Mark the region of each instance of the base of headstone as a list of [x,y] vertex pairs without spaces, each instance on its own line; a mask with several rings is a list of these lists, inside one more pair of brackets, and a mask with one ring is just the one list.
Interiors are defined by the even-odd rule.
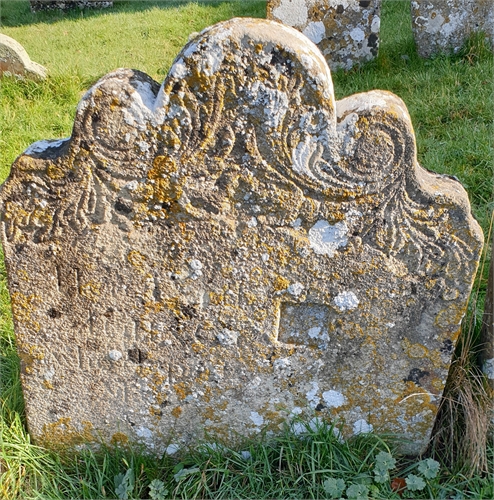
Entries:
[[415,0],[411,2],[412,20],[412,28],[418,54],[423,57],[430,57],[436,54],[458,52],[469,36],[476,32],[483,31],[494,45],[494,11],[492,0]]
[[66,10],[74,8],[84,9],[85,8],[107,8],[113,6],[113,1],[91,0],[65,0],[67,1],[59,0],[30,0],[31,11],[36,12],[46,10]]

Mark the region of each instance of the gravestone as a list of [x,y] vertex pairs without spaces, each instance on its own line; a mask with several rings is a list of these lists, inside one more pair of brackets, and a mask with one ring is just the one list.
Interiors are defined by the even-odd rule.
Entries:
[[65,10],[75,8],[105,8],[113,6],[113,0],[100,0],[29,0],[30,2],[31,11],[36,12],[46,10]]
[[16,76],[21,78],[42,79],[46,78],[47,70],[41,65],[31,60],[24,48],[14,39],[0,33],[0,76]]
[[208,436],[229,441],[257,434],[263,427],[274,432],[296,415],[340,422],[344,436],[372,430],[398,433],[412,440],[407,452],[421,452],[428,439],[477,266],[483,237],[470,212],[467,195],[458,181],[426,171],[417,164],[413,128],[404,102],[387,91],[370,91],[335,102],[330,72],[322,55],[308,39],[294,29],[267,20],[235,19],[210,27],[188,43],[176,59],[162,86],[141,72],[121,69],[104,77],[80,100],[71,138],[34,143],[17,159],[1,192],[1,226],[29,429],[36,442],[57,445],[102,439],[115,443],[139,441],[158,454]]
[[494,44],[494,12],[492,0],[413,0],[411,4],[412,16],[412,27],[418,54],[424,57],[429,57],[435,54],[452,52],[457,52],[472,33],[483,31],[489,36],[490,42]]
[[267,0],[267,18],[271,19],[296,28],[303,33],[317,45],[324,55],[331,69],[350,69],[356,64],[368,62],[377,56],[379,44],[380,20],[381,0]]

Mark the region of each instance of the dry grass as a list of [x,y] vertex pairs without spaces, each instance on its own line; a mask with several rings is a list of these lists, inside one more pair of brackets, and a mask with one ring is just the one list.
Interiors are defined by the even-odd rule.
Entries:
[[[479,341],[479,331],[483,325],[477,308],[481,286],[479,281],[471,301],[473,307],[468,321],[464,323],[464,331],[458,343],[448,377],[428,450],[431,455],[439,459],[449,467],[463,472],[470,477],[475,474],[492,472],[494,464],[490,463],[487,456],[487,441],[492,434],[491,417],[494,413],[493,391],[480,367],[478,361],[482,356],[483,345]],[[491,214],[491,224],[486,240],[484,255],[479,273],[483,276],[486,265],[489,245],[492,240],[492,233],[494,214]]]

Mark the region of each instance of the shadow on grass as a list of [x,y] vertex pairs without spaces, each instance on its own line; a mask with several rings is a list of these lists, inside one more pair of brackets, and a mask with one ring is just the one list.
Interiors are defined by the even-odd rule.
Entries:
[[21,416],[22,421],[25,427],[24,401],[21,389],[20,374],[20,359],[17,351],[13,329],[12,318],[10,307],[10,300],[7,288],[7,282],[3,251],[0,247],[0,354],[0,398],[1,412],[5,420],[10,416],[17,413]]
[[171,9],[191,3],[210,5],[229,3],[238,5],[240,10],[243,4],[255,2],[262,3],[257,0],[113,0],[113,7],[105,8],[74,8],[63,10],[58,9],[46,11],[42,11],[35,13],[31,12],[29,0],[0,0],[0,27],[16,27],[34,24],[53,24],[65,20],[78,20],[82,18],[86,19],[103,15],[109,15],[123,13],[147,11],[155,8],[164,9]]

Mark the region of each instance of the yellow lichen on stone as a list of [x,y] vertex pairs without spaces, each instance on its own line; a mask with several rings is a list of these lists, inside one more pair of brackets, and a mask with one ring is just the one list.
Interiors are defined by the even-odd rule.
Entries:
[[59,180],[64,178],[65,176],[65,171],[54,163],[49,163],[49,164],[46,170],[47,175],[50,179],[55,180]]
[[72,422],[71,417],[61,417],[56,422],[44,425],[40,438],[41,442],[57,448],[68,446],[73,446],[77,444],[88,443],[95,441],[95,437],[93,433],[93,424],[88,421],[82,420],[80,426],[76,427]]
[[15,292],[11,294],[11,303],[13,315],[15,320],[25,324],[29,328],[39,332],[40,326],[38,321],[32,319],[32,315],[35,311],[34,303],[40,298],[33,294],[27,296],[19,292]]
[[181,416],[182,412],[183,411],[181,407],[177,406],[179,407],[176,407],[171,411],[171,415],[175,418],[177,419]]
[[144,255],[140,252],[136,250],[133,250],[128,253],[127,258],[127,259],[131,264],[132,265],[137,268],[142,269],[146,260],[146,256]]
[[278,274],[274,280],[273,285],[274,290],[279,291],[285,290],[289,287],[290,283],[287,279],[279,275]]
[[90,281],[80,286],[79,291],[82,296],[88,299],[93,302],[97,302],[99,297],[101,293],[101,284],[93,281]]
[[127,435],[121,432],[116,432],[111,436],[110,443],[116,446],[126,445],[129,441],[129,439]]

